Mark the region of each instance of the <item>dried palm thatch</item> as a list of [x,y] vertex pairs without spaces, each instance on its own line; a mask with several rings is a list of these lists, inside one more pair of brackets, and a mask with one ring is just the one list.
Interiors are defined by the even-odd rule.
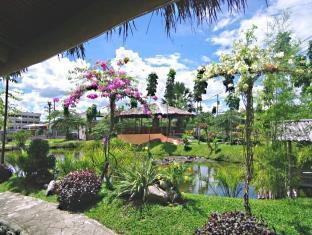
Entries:
[[[178,24],[188,22],[192,24],[200,25],[204,23],[212,23],[213,21],[217,21],[217,16],[218,12],[222,12],[222,6],[227,4],[227,10],[231,13],[241,11],[245,11],[247,4],[247,0],[175,0],[169,4],[155,10],[155,14],[161,15],[165,22],[165,29],[169,37],[172,32],[175,32]],[[112,33],[117,31],[119,35],[123,37],[124,41],[129,35],[129,33],[133,34],[134,29],[136,28],[135,24],[135,20],[130,20],[119,25],[107,32],[106,33],[108,37],[112,35]],[[70,55],[79,58],[84,58],[85,52],[84,43],[77,46],[66,51],[64,55]]]
[[[194,25],[199,25],[203,23],[208,23],[217,20],[217,14],[226,8],[228,12],[239,11],[244,11],[247,4],[246,0],[162,0],[152,1],[144,0],[128,1],[116,0],[104,1],[98,0],[94,2],[79,0],[55,1],[21,0],[7,1],[1,1],[0,34],[0,71],[1,75],[6,75],[26,67],[32,64],[37,63],[58,53],[62,56],[72,56],[78,58],[85,58],[85,51],[84,42],[98,35],[103,32],[110,36],[112,32],[116,32],[125,39],[131,34],[135,28],[135,22],[134,18],[147,13],[153,10],[153,14],[160,15],[165,23],[165,29],[168,35],[175,31],[178,24],[188,22]],[[24,14],[13,14],[17,8]],[[138,7],[130,2],[142,3]],[[121,9],[118,9],[118,4],[122,4]],[[73,12],[73,16],[68,14],[69,11]],[[112,7],[112,12],[108,9]],[[89,23],[92,27],[87,27]]]

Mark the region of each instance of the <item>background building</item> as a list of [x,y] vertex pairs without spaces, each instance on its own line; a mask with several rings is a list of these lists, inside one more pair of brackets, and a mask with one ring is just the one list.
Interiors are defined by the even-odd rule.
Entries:
[[40,113],[26,112],[19,112],[21,113],[11,114],[9,116],[9,130],[12,132],[17,131],[23,129],[24,126],[31,124],[39,124],[40,122],[40,118],[41,114]]

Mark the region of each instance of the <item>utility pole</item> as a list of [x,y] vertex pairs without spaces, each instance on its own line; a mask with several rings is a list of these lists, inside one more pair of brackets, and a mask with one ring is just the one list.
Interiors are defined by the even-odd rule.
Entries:
[[2,150],[1,155],[0,164],[4,164],[4,157],[5,149],[6,133],[7,121],[8,105],[8,96],[9,82],[9,78],[7,75],[5,78],[6,83],[5,92],[5,104],[4,121],[4,125],[2,139]]
[[219,108],[219,94],[215,95],[217,96],[217,100],[216,111],[216,116],[218,116]]

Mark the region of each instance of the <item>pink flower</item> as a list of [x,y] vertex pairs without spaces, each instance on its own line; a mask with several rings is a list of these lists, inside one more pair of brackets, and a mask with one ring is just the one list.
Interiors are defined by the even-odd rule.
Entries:
[[87,71],[85,75],[85,76],[88,80],[92,79],[93,75],[90,71]]
[[158,119],[162,119],[162,116],[160,115],[157,116]]
[[53,102],[56,103],[60,101],[60,99],[56,97],[54,99],[53,97]]
[[152,99],[156,101],[158,98],[155,94],[152,98]]
[[104,71],[108,70],[108,67],[107,62],[103,61],[98,61],[96,64],[101,66],[102,70]]
[[95,94],[90,94],[86,96],[91,99],[95,99],[99,96],[98,95],[94,93]]

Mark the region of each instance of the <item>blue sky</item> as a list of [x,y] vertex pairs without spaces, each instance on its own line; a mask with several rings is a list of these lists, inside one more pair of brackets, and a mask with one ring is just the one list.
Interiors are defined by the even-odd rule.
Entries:
[[[218,21],[211,24],[205,24],[199,27],[194,24],[193,28],[189,23],[178,25],[176,32],[172,32],[171,37],[166,35],[164,23],[160,16],[148,14],[135,20],[136,29],[125,41],[115,33],[107,41],[106,34],[86,42],[86,61],[54,57],[30,67],[27,73],[23,74],[20,83],[12,85],[13,88],[22,92],[21,101],[17,102],[16,106],[25,111],[43,112],[45,104],[54,97],[64,98],[76,85],[67,80],[68,70],[87,63],[93,63],[99,59],[118,59],[126,56],[130,58],[131,62],[125,69],[131,75],[137,79],[139,89],[144,92],[146,86],[145,81],[148,73],[155,72],[159,75],[158,96],[163,96],[167,73],[171,67],[177,71],[176,81],[184,82],[191,90],[198,66],[218,60],[219,55],[230,51],[232,43],[241,36],[243,31],[249,28],[254,24],[258,26],[256,33],[259,43],[263,41],[273,16],[279,15],[287,8],[290,12],[289,29],[293,31],[293,37],[303,41],[312,36],[312,0],[269,0],[269,7],[265,5],[265,0],[249,0],[245,13],[229,14],[226,8],[218,15]],[[204,108],[209,111],[216,103],[216,94],[220,94],[221,101],[225,98],[224,88],[220,80],[210,80],[208,84],[208,90],[205,96]],[[94,102],[84,98],[77,107],[78,111],[83,111]],[[95,102],[101,107],[105,107],[107,103],[106,99]],[[220,106],[221,111],[227,109],[223,101]],[[307,47],[307,40],[303,45],[303,51]]]
[[203,63],[202,58],[204,56],[208,56],[215,61],[219,58],[213,53],[220,47],[207,41],[207,39],[217,35],[221,31],[234,29],[239,27],[239,19],[249,18],[255,14],[259,9],[263,9],[266,5],[264,0],[254,0],[248,2],[248,7],[245,13],[229,15],[228,14],[226,9],[222,10],[225,12],[219,14],[219,20],[227,16],[234,18],[239,17],[233,24],[227,25],[225,27],[215,31],[214,29],[218,22],[203,25],[198,27],[195,25],[191,26],[189,23],[178,25],[176,32],[172,32],[170,37],[166,34],[164,22],[161,16],[151,13],[143,16],[135,20],[136,29],[134,31],[125,41],[116,32],[108,41],[106,35],[103,35],[87,43],[86,51],[87,59],[94,60],[101,58],[114,58],[116,49],[123,47],[139,52],[141,57],[151,57],[155,55],[169,55],[177,52],[181,54],[182,59],[185,59],[190,62],[189,65],[195,67],[195,68]]

